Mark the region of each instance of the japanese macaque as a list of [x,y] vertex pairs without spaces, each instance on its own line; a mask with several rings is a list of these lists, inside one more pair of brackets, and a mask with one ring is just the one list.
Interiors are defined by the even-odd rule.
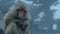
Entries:
[[30,14],[29,9],[29,8],[27,4],[23,2],[17,2],[16,4],[11,7],[4,17],[3,22],[4,22],[3,29],[4,33],[7,34],[30,34],[29,32],[29,28],[30,16],[29,12]]

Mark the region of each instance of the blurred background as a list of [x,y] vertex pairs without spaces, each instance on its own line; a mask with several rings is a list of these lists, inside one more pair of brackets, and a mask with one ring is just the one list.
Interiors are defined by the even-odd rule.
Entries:
[[18,1],[22,1],[28,4],[30,8],[31,17],[30,30],[30,34],[60,34],[60,0],[0,0],[0,34],[3,34],[2,28],[3,24],[3,18],[6,12],[7,12],[10,7],[11,6],[17,2]]

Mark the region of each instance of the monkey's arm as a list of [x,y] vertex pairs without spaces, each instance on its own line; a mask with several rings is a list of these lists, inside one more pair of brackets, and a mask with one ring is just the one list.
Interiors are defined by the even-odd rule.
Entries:
[[23,22],[26,24],[27,24],[26,33],[26,34],[30,34],[30,22],[31,21],[27,20]]
[[7,30],[6,29],[6,28],[10,22],[13,18],[13,15],[10,11],[6,13],[3,20],[3,31]]
[[30,26],[31,16],[29,10],[27,10],[26,21],[24,21],[28,24],[27,31],[26,29],[27,34],[30,34]]
[[3,22],[3,31],[5,31],[8,23],[9,23],[9,19],[11,18],[8,18],[10,14],[8,16],[8,12],[4,17]]
[[15,23],[11,22],[7,27],[5,33],[6,34],[17,34],[17,27]]

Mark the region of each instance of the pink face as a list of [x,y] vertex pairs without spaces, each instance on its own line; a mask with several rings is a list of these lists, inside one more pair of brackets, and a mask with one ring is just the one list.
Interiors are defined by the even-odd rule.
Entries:
[[24,17],[22,16],[24,16],[24,12],[21,8],[21,10],[19,10],[18,16]]

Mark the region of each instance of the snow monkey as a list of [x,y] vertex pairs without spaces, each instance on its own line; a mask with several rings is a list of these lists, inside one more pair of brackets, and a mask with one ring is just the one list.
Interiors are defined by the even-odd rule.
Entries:
[[30,31],[29,28],[30,19],[30,15],[29,8],[27,4],[21,1],[19,2],[18,2],[11,7],[10,8],[6,14],[3,19],[3,25],[4,23],[3,28],[3,30],[5,34],[30,34],[29,31]]

